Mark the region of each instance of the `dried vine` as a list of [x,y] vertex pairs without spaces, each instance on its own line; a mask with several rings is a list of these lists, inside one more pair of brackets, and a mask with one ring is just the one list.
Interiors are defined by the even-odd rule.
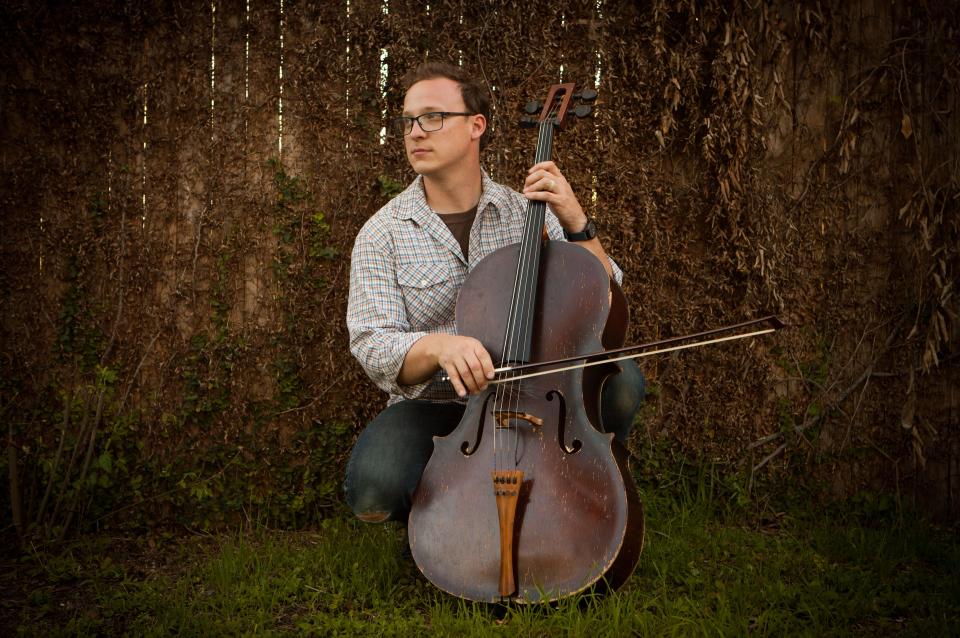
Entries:
[[[557,141],[557,160],[600,224],[607,249],[624,269],[633,320],[631,340],[671,336],[776,311],[792,326],[777,338],[647,363],[651,393],[632,447],[638,456],[661,441],[680,455],[743,467],[754,482],[798,469],[836,481],[836,491],[889,488],[890,462],[921,498],[956,488],[933,481],[960,453],[950,388],[957,386],[960,169],[958,17],[945,8],[804,0],[798,3],[658,0],[650,4],[580,0],[556,7],[526,3],[424,3],[407,1],[310,4],[266,5],[207,6],[125,6],[120,12],[95,1],[56,12],[21,1],[0,8],[0,31],[11,45],[0,52],[4,138],[0,266],[2,358],[9,371],[0,383],[0,405],[7,420],[3,518],[23,533],[58,537],[85,526],[189,519],[191,526],[218,525],[255,511],[279,524],[300,525],[338,506],[339,473],[351,438],[384,401],[349,355],[343,319],[352,239],[363,222],[413,177],[398,145],[380,142],[385,117],[400,107],[402,72],[426,58],[460,60],[488,84],[494,97],[496,133],[483,161],[494,178],[517,187],[533,143],[514,127],[519,107],[559,79],[597,85],[600,95],[593,123],[564,131]],[[278,144],[282,96],[283,145]],[[868,449],[870,463],[853,456]]]

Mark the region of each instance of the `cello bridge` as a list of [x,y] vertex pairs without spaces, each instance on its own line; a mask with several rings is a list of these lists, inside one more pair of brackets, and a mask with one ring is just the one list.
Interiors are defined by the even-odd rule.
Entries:
[[506,429],[511,428],[510,421],[514,419],[524,421],[535,427],[539,427],[543,425],[543,420],[535,415],[513,411],[495,411],[494,415],[498,429]]

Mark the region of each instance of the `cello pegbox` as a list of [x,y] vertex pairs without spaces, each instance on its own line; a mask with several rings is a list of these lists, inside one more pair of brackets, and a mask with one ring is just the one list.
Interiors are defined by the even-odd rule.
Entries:
[[564,122],[564,118],[570,105],[571,100],[573,99],[574,83],[552,85],[547,96],[543,103],[543,107],[539,115],[539,122],[551,122],[555,127],[560,128]]

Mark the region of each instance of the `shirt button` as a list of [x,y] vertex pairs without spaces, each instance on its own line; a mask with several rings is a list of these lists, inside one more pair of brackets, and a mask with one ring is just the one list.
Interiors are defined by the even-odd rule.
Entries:
[[421,279],[421,285],[422,287],[426,287],[427,283],[427,280],[423,279],[422,281]]

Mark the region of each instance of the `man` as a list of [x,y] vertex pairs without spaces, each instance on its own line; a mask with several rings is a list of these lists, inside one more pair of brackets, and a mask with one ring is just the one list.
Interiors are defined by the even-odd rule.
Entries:
[[[454,312],[457,294],[470,269],[488,253],[520,240],[528,199],[547,202],[547,229],[551,240],[575,240],[599,259],[609,275],[620,281],[622,273],[606,255],[592,222],[588,219],[566,179],[553,162],[540,162],[528,170],[522,195],[491,180],[482,169],[479,156],[488,136],[489,98],[483,86],[453,65],[428,63],[407,76],[403,113],[395,122],[397,136],[402,135],[408,160],[418,176],[411,185],[374,215],[359,232],[353,251],[347,319],[351,351],[373,381],[391,395],[387,407],[361,433],[348,463],[345,487],[348,504],[362,521],[406,520],[414,490],[433,449],[432,437],[448,435],[462,419],[465,396],[482,391],[494,376],[494,363],[478,339],[455,334]],[[601,412],[604,425],[623,442],[645,392],[643,376],[632,362],[604,386]],[[441,371],[449,375],[449,382],[440,380]]]

